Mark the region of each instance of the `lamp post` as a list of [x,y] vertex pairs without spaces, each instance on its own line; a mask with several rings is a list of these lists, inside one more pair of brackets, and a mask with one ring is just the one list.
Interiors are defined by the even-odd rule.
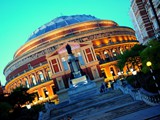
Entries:
[[152,79],[153,78],[155,82],[155,86],[156,86],[158,90],[158,94],[160,94],[160,92],[158,84],[157,84],[155,76],[153,75],[153,71],[151,67],[152,65],[152,64],[149,60],[146,64],[148,68],[149,66],[150,71],[152,75]]

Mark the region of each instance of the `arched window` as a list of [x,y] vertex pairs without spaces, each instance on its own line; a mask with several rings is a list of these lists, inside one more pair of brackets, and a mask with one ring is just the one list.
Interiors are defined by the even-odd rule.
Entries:
[[110,61],[109,55],[107,50],[105,50],[104,53],[105,57],[105,61],[108,62]]
[[123,48],[120,48],[120,53],[123,54]]
[[37,84],[36,81],[36,80],[34,75],[31,76],[32,82],[35,86]]
[[51,70],[48,70],[48,75],[50,80],[52,77],[52,75]]
[[23,79],[25,80],[26,87],[29,88],[29,83],[27,78]]
[[112,52],[114,60],[118,59],[117,58],[117,54],[118,55],[115,48],[114,50],[113,48]]
[[99,53],[96,53],[96,56],[98,60],[100,63],[101,65],[103,62],[103,61],[100,56]]
[[115,73],[113,67],[110,68],[110,74],[111,72],[112,76],[115,76]]
[[42,81],[43,83],[44,79],[44,76],[42,72],[39,72],[39,77],[41,82]]
[[114,57],[116,57],[117,56],[116,49],[113,49],[112,52]]

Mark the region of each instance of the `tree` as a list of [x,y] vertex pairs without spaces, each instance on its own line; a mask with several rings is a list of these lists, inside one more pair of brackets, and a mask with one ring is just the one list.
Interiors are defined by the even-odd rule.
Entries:
[[135,69],[136,65],[139,69],[140,68],[141,60],[140,55],[141,51],[145,49],[147,47],[140,44],[137,44],[129,50],[127,50],[122,54],[118,56],[118,61],[117,65],[122,71],[125,65],[126,67],[127,65],[128,70],[130,66],[131,67],[134,69]]
[[142,51],[140,55],[142,59],[142,63],[143,69],[141,70],[145,73],[146,73],[150,70],[149,69],[146,65],[147,61],[151,61],[152,65],[152,69],[155,70],[160,69],[160,61],[159,63],[160,57],[160,42],[157,41],[157,40],[153,40],[149,42],[146,48]]
[[10,101],[9,102],[16,108],[20,108],[22,104],[23,105],[27,103],[29,103],[33,101],[35,97],[35,94],[30,94],[26,91],[28,91],[28,88],[24,88],[21,86],[19,87],[18,87],[15,89],[13,91],[10,95],[9,97]]
[[3,120],[9,120],[10,115],[9,112],[12,108],[12,107],[9,103],[5,102],[0,102],[0,119]]

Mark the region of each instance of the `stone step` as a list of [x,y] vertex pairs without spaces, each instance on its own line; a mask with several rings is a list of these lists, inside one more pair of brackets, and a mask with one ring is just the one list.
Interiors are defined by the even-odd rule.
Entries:
[[112,120],[119,117],[132,113],[145,109],[149,108],[150,106],[141,101],[134,101],[136,102],[132,102],[125,105],[117,106],[117,108],[115,107],[109,110],[106,110],[108,109],[101,111],[93,113],[95,114],[90,115],[77,118],[75,116],[76,120]]
[[89,107],[83,109],[78,112],[74,113],[73,114],[72,116],[76,118],[87,116],[92,115],[94,113],[98,113],[96,112],[107,110],[111,110],[116,107],[119,106],[117,107],[128,104],[129,103],[134,102],[134,101],[130,95],[122,95],[114,98],[112,98],[108,100],[106,100],[98,104],[93,105]]
[[85,107],[90,106],[93,104],[100,102],[104,100],[114,99],[112,98],[117,97],[123,94],[122,93],[120,90],[116,90],[114,91],[110,91],[106,93],[100,94],[96,96],[90,98],[84,99],[86,100],[81,100],[77,102],[66,105],[61,107],[57,107],[56,109],[51,110],[51,116],[55,116],[65,113],[69,111],[72,111],[78,108],[85,106]]
[[[70,110],[65,109],[64,108],[62,112],[62,109],[59,110],[57,114],[55,113],[57,112],[54,112],[54,116],[50,117],[53,119],[59,119],[63,118],[68,115],[72,116],[76,118],[81,118],[79,117],[87,116],[93,114],[94,111],[95,113],[100,111],[104,111],[102,110],[113,108],[115,106],[119,106],[125,104],[129,102],[133,102],[133,100],[131,96],[129,95],[123,95],[119,94],[116,96],[112,97],[108,99],[104,99],[100,101],[97,101],[91,104],[86,104],[86,106],[82,105],[81,106],[79,103],[76,104],[79,104],[76,108],[73,109],[69,111]],[[53,112],[50,114],[53,115]],[[103,98],[107,98],[105,97],[103,96]],[[96,98],[99,99],[101,98]]]

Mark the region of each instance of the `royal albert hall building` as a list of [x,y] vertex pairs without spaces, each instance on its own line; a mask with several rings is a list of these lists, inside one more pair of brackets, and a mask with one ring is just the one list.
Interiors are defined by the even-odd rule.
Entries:
[[[88,75],[91,80],[97,80],[102,77],[105,82],[116,79],[118,75],[119,70],[116,66],[117,60],[117,56],[133,46],[138,43],[137,39],[136,39],[134,30],[128,27],[120,26],[115,22],[110,20],[102,20],[90,15],[73,15],[71,16],[62,16],[54,19],[48,23],[43,25],[33,32],[23,46],[22,46],[15,52],[13,60],[6,66],[4,70],[4,74],[6,77],[7,84],[6,82],[5,90],[9,93],[17,87],[22,85],[29,88],[29,93],[36,93],[37,97],[36,102],[39,102],[41,100],[57,100],[58,98],[57,93],[64,90],[68,88],[68,80],[70,76],[70,69],[68,65],[68,55],[65,47],[68,43],[71,46],[73,55],[78,58],[81,69]],[[127,73],[125,67],[123,73]]]

